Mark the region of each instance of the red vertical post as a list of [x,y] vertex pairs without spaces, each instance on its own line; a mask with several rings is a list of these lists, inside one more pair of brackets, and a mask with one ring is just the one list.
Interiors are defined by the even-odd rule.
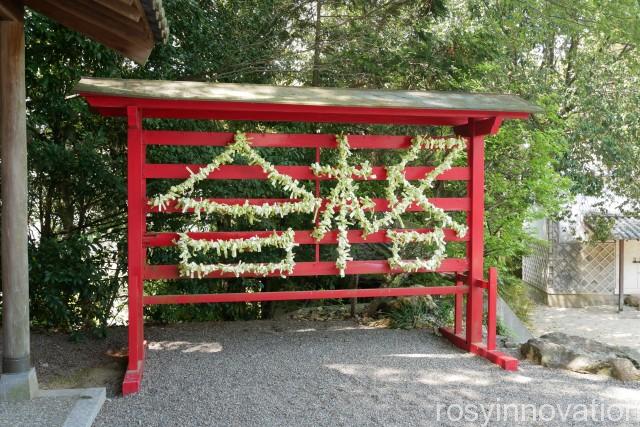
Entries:
[[494,267],[490,267],[488,273],[488,297],[487,332],[487,350],[496,350],[496,325],[497,297],[497,269]]
[[[318,176],[316,176],[315,181],[315,196],[319,198],[321,194],[320,181]],[[315,262],[320,262],[320,245],[316,243],[315,246]],[[320,164],[321,156],[321,150],[318,145],[315,149],[316,153],[315,154],[316,163]],[[316,218],[315,225],[317,226],[319,222],[319,217],[320,213],[318,211],[318,218]]]
[[[454,316],[454,333],[457,335],[461,334],[462,330],[462,322],[463,302],[464,294],[455,294],[454,299],[455,303]],[[462,278],[460,274],[456,272],[455,281],[455,286],[462,286],[463,284]]]
[[146,226],[146,215],[144,207],[146,192],[146,184],[142,173],[145,160],[145,147],[142,140],[142,121],[140,109],[130,105],[127,109],[128,125],[127,181],[128,195],[127,199],[128,205],[128,314],[129,318],[128,335],[128,366],[122,389],[124,395],[139,391],[142,376],[144,353],[143,322],[143,307],[142,303],[143,289],[143,268],[145,260],[145,251],[143,247],[143,236]]
[[469,262],[469,271],[468,280],[469,292],[467,296],[466,327],[466,340],[468,344],[482,342],[483,292],[481,285],[483,278],[484,234],[484,144],[483,137],[477,134],[477,125],[475,119],[470,119],[468,124],[469,132],[468,160],[471,170],[471,177],[468,187],[471,203],[470,218],[468,218],[470,240],[467,247],[467,255]]

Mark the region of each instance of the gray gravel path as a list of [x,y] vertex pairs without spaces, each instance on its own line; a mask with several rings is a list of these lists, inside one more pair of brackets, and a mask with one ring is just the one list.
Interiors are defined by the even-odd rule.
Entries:
[[[598,376],[577,374],[543,368],[523,362],[519,373],[505,372],[484,360],[459,351],[443,339],[422,330],[409,331],[365,328],[350,322],[257,321],[176,325],[167,327],[147,327],[148,351],[142,392],[126,398],[118,397],[107,401],[97,419],[95,426],[142,425],[146,426],[263,425],[267,426],[336,425],[507,425],[640,425],[640,383],[626,384]],[[487,411],[493,411],[485,424]],[[528,410],[528,417],[521,415]]]

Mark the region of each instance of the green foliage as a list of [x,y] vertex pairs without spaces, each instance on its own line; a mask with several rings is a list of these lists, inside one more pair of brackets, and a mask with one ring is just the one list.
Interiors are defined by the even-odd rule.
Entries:
[[615,217],[603,215],[591,215],[588,219],[589,228],[590,234],[589,238],[589,242],[602,242],[613,239],[611,233],[612,229],[615,224]]
[[109,321],[120,285],[122,266],[116,266],[114,271],[105,271],[103,266],[114,262],[114,255],[118,249],[112,245],[102,245],[83,235],[75,235],[62,240],[54,238],[42,239],[38,247],[30,246],[29,254],[30,280],[38,286],[30,286],[31,312],[32,324],[47,328],[60,328],[67,331],[77,332],[88,327],[103,332]]
[[[632,211],[640,207],[640,91],[639,28],[640,4],[635,0],[519,1],[479,0],[442,0],[418,2],[372,0],[324,1],[319,15],[314,2],[275,0],[166,0],[165,5],[171,30],[170,42],[156,48],[143,68],[86,38],[29,11],[26,23],[26,63],[30,188],[30,245],[32,310],[36,324],[73,330],[105,326],[112,315],[110,303],[123,291],[126,254],[125,124],[90,113],[83,100],[70,98],[72,86],[82,76],[409,89],[465,90],[516,93],[544,107],[545,112],[528,121],[504,123],[500,133],[487,139],[486,264],[499,266],[502,294],[523,317],[528,303],[518,277],[521,259],[533,242],[522,227],[525,222],[542,217],[556,217],[574,194],[617,194],[628,200],[625,209]],[[281,123],[192,122],[156,120],[144,124],[151,128],[240,131],[429,134],[431,128]],[[168,321],[264,317],[274,310],[273,304],[237,305],[158,307],[145,311],[153,320]],[[209,292],[214,289],[243,289],[256,283],[198,282],[149,282],[149,293]],[[179,147],[155,147],[148,152],[149,161],[208,163],[217,149],[189,150]],[[259,182],[204,182],[195,192],[224,196],[240,192],[260,198],[273,193]],[[310,218],[300,215],[285,220],[271,219],[252,225],[223,218],[208,218],[211,229],[301,228]],[[260,280],[260,288],[277,289],[348,286],[348,279],[324,278],[284,282],[277,278]],[[309,164],[315,160],[306,150],[261,149],[261,155],[274,164]],[[184,220],[169,215],[151,217],[151,230],[187,231]],[[394,153],[356,153],[373,164],[393,163]],[[388,258],[388,248],[359,245],[353,256],[375,253]],[[158,250],[150,254],[151,262],[175,262],[175,255]],[[465,189],[437,184],[434,195],[456,195]],[[171,182],[153,182],[148,194],[165,192]],[[379,182],[360,186],[367,197],[381,190]],[[421,215],[416,215],[406,226],[421,224]],[[440,282],[441,278],[419,278],[423,283]],[[449,254],[462,252],[463,248],[450,245]],[[297,257],[313,257],[301,247]],[[323,153],[323,162],[331,160],[332,153]]]
[[[231,303],[227,304],[195,304],[162,306],[158,305],[145,307],[145,316],[151,320],[160,323],[170,323],[196,321],[252,320],[262,317],[263,312],[261,304],[252,303],[244,304]],[[261,290],[263,286],[261,282],[254,279],[239,278],[228,280],[181,280],[168,282],[156,281],[147,282],[146,288],[149,293],[154,294],[205,293],[216,292],[244,292],[248,291],[255,292]]]

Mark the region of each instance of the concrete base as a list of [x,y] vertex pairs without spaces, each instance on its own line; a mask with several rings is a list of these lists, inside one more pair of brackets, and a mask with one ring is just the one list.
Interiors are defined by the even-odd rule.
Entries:
[[27,400],[32,399],[38,395],[38,385],[35,368],[31,368],[30,370],[22,373],[2,373],[0,376],[0,401],[10,401]]
[[39,397],[77,397],[78,399],[67,417],[63,427],[90,427],[93,423],[102,406],[106,399],[106,392],[105,388],[88,388],[84,389],[65,389],[41,390]]
[[613,306],[618,304],[618,296],[614,294],[554,294],[545,292],[532,286],[528,286],[529,294],[536,302],[553,307],[566,308],[580,308],[592,306],[611,305]]

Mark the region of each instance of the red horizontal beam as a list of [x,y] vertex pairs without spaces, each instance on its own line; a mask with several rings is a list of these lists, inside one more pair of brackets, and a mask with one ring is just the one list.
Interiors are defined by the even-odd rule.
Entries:
[[[195,109],[189,108],[178,110],[171,108],[155,108],[139,105],[144,114],[144,118],[213,120],[231,120],[254,121],[281,122],[343,123],[383,124],[437,126],[459,126],[468,123],[469,117],[465,116],[460,117],[452,116],[414,116],[402,115],[389,117],[377,114],[361,113],[311,112],[247,111],[235,111],[227,110],[222,107],[218,109]],[[91,109],[104,116],[123,116],[122,110],[105,107],[98,107]],[[495,114],[489,115],[479,115],[478,118],[486,118]]]
[[[206,165],[162,164],[145,164],[143,170],[143,177],[149,179],[186,179],[191,175],[191,171],[196,173]],[[265,180],[269,178],[260,166],[236,165],[224,165],[209,174],[208,179],[246,180],[247,179]],[[299,180],[334,180],[325,176],[317,177],[309,166],[275,166],[278,172]],[[470,175],[468,167],[454,167],[437,176],[436,180],[469,180]],[[435,169],[434,167],[407,167],[404,171],[405,177],[409,180],[417,180],[422,179],[429,173]],[[384,166],[373,167],[373,173],[375,177],[368,180],[387,180],[387,172]],[[364,180],[358,176],[353,176],[357,180]]]
[[[428,200],[435,206],[448,211],[470,211],[470,198],[432,198]],[[232,205],[243,205],[246,201],[251,205],[273,204],[287,202],[294,202],[298,199],[286,199],[282,198],[276,199],[240,199],[210,198],[211,201]],[[374,211],[379,212],[389,211],[389,204],[388,200],[380,198],[375,198],[371,200],[375,203]],[[176,202],[170,202],[162,212],[173,213],[182,212],[182,209],[176,207]],[[413,203],[407,210],[407,212],[419,212],[423,209]],[[158,208],[149,206],[147,202],[147,212],[159,212]],[[327,203],[325,198],[323,203]]]
[[[348,261],[345,271],[346,275],[363,274],[396,274],[404,272],[399,269],[391,269],[387,260],[369,260],[367,261]],[[286,275],[290,277],[301,276],[315,276],[338,275],[340,274],[333,261],[323,261],[319,262],[297,262],[292,273]],[[146,264],[144,271],[144,279],[148,280],[177,279],[181,278],[177,265],[150,265]],[[439,268],[434,271],[443,273],[460,272],[464,272],[468,270],[468,263],[466,259],[460,258],[450,258],[444,260]],[[232,278],[236,276],[231,273],[212,272],[206,278]],[[268,275],[268,277],[276,277],[281,276],[277,271]],[[257,275],[247,274],[241,277],[258,277]],[[418,272],[432,272],[429,270],[422,270]]]
[[185,295],[159,295],[143,297],[143,304],[147,305],[168,304],[213,303],[248,302],[271,301],[326,299],[382,297],[430,295],[468,294],[468,286],[462,286],[418,287],[396,288],[358,289],[303,291],[289,291],[242,293],[205,294]]
[[[151,145],[213,146],[226,146],[234,141],[234,133],[228,132],[163,131],[152,130],[145,130],[143,134],[143,143]],[[247,137],[251,140],[251,145],[255,147],[273,147],[322,148],[337,148],[336,136],[332,134],[290,134],[268,133],[246,133]],[[381,135],[347,135],[350,147],[354,149],[405,149],[410,147],[412,136]],[[448,137],[434,137],[438,139],[444,139]]]
[[80,92],[80,95],[86,98],[89,105],[105,116],[124,116],[127,106],[135,106],[140,108],[144,118],[206,119],[215,120],[277,121],[292,122],[357,123],[403,124],[441,125],[456,126],[466,124],[470,118],[482,119],[500,116],[506,118],[528,118],[530,113],[483,110],[467,110],[371,107],[311,105],[224,101],[180,100],[140,98],[96,94]]
[[[253,237],[257,237],[262,238],[271,236],[274,231],[225,231],[223,232],[196,232],[186,233],[193,239],[216,240],[247,239]],[[362,230],[348,230],[348,236],[349,242],[353,244],[372,243],[390,243],[390,239],[386,236],[386,230],[379,231],[368,235],[364,239]],[[295,231],[295,242],[302,245],[319,244],[337,244],[337,240],[338,230],[328,232],[320,241],[316,241],[312,236],[312,231],[308,230],[302,231]],[[148,247],[159,247],[174,246],[173,241],[178,238],[178,233],[168,232],[146,233],[143,239],[143,243]],[[453,230],[445,229],[445,239],[448,241],[464,241],[468,240],[468,236],[458,237]],[[406,231],[415,231],[421,233],[426,233],[433,230],[424,228],[422,229],[400,229],[394,230],[399,232]]]

